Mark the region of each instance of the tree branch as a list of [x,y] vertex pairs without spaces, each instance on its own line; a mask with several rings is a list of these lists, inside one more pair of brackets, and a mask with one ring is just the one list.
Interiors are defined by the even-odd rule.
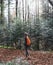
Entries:
[[48,0],[51,5],[53,6],[53,2],[50,0]]

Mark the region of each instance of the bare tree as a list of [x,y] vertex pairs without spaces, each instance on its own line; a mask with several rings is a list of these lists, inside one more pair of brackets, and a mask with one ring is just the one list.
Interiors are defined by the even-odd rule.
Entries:
[[4,23],[3,18],[4,14],[3,16],[4,6],[4,0],[1,0],[1,22],[0,23],[3,24]]
[[27,0],[25,0],[25,21],[26,23],[27,13]]
[[8,0],[8,25],[10,29],[10,0]]
[[51,5],[53,6],[53,0],[48,0]]
[[[30,27],[29,15],[30,15],[29,10],[29,4],[27,9],[28,11],[27,23],[29,24],[27,24],[28,26],[29,27]],[[28,28],[28,32],[31,30]]]
[[24,24],[24,0],[22,0],[22,5],[23,17],[23,26]]
[[16,0],[16,19],[17,17],[18,12],[17,14],[18,11],[18,0]]

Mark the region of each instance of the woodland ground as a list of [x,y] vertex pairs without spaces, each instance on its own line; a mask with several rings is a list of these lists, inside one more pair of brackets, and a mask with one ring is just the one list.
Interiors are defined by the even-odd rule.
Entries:
[[26,59],[25,55],[25,51],[23,50],[10,49],[8,49],[0,48],[0,62],[4,62],[2,61],[6,62],[11,61],[11,60],[16,58],[17,56],[18,58],[22,57],[24,62],[24,60],[27,60],[30,64],[31,65],[53,65],[53,52],[45,51],[30,51],[29,49],[29,55]]

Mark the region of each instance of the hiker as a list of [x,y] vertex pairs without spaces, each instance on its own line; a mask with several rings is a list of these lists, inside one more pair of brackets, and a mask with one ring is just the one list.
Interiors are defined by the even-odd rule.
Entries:
[[30,48],[31,41],[28,35],[29,34],[25,32],[25,44],[23,45],[25,45],[26,57],[29,55],[28,50],[29,46]]

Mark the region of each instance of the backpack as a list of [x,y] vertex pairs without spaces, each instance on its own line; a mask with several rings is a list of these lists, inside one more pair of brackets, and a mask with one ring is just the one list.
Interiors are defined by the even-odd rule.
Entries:
[[30,46],[31,45],[31,41],[29,37],[27,35],[27,45]]

